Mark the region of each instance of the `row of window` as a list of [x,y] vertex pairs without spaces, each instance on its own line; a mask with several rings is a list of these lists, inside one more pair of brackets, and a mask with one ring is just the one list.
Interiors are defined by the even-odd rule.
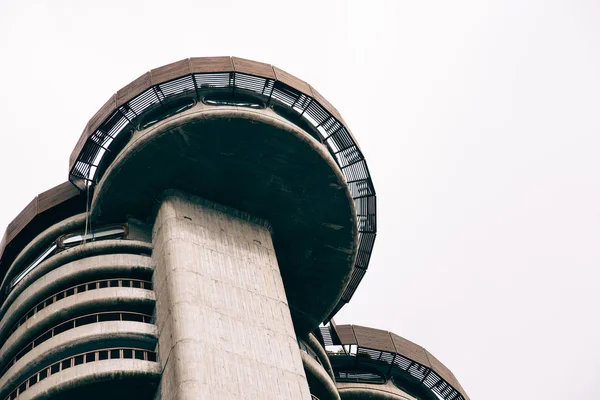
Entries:
[[152,318],[150,315],[131,312],[102,312],[91,314],[74,318],[59,324],[40,335],[35,339],[23,347],[16,356],[6,364],[0,373],[1,377],[21,358],[38,346],[51,338],[59,334],[77,327],[100,322],[111,321],[130,321],[148,323],[152,323]]
[[156,352],[142,349],[128,348],[113,348],[109,349],[104,349],[85,353],[69,357],[43,369],[30,377],[17,387],[5,400],[14,400],[21,394],[39,382],[51,376],[69,368],[79,365],[87,363],[112,359],[134,359],[157,362],[157,356]]
[[153,290],[152,282],[144,280],[115,278],[95,281],[84,283],[69,288],[55,294],[45,299],[33,307],[13,326],[9,332],[9,336],[13,333],[30,318],[38,312],[52,304],[58,301],[75,294],[97,289],[113,287],[126,287],[139,288],[149,290]]
[[48,247],[31,263],[12,280],[10,284],[9,290],[11,290],[20,282],[32,271],[44,261],[53,255],[68,248],[74,247],[87,242],[112,239],[123,238],[128,234],[127,224],[115,226],[107,226],[96,230],[92,232],[77,232],[60,236],[59,238]]

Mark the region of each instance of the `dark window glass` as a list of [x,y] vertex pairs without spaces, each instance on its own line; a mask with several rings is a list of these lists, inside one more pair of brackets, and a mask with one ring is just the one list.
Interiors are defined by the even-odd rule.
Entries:
[[38,374],[39,375],[39,379],[40,381],[44,379],[48,376],[48,369],[45,369]]
[[96,361],[96,353],[92,352],[91,353],[87,353],[85,356],[85,362],[87,363]]
[[110,350],[110,358],[113,359],[119,359],[120,357],[120,353],[119,349],[112,349],[114,350]]
[[128,359],[134,358],[133,357],[133,350],[131,349],[124,349],[123,352],[123,358]]
[[29,385],[30,387],[34,385],[38,382],[38,376],[37,374],[33,376],[29,379]]
[[143,322],[144,322],[144,320],[143,315],[131,313],[123,313],[122,316],[122,320],[126,321]]
[[131,287],[131,281],[129,280],[122,280],[122,287]]
[[66,359],[68,360],[63,360],[61,363],[62,370],[64,370],[70,368],[71,366],[72,359]]
[[26,382],[24,383],[20,386],[18,390],[19,390],[19,394],[24,392],[26,389]]
[[74,326],[74,321],[71,320],[61,324],[54,328],[54,334],[57,335],[68,330],[73,328]]
[[102,288],[107,288],[108,286],[108,281],[101,281],[103,282],[99,282],[99,287]]
[[99,360],[107,360],[109,357],[108,351],[104,350],[105,351],[99,351]]
[[140,350],[135,350],[135,358],[140,360],[144,360],[144,352]]
[[109,321],[116,321],[120,320],[120,314],[118,313],[103,313],[98,315],[99,319],[100,322]]
[[137,288],[141,288],[141,282],[139,281],[134,281],[136,280],[132,281],[132,287]]
[[84,357],[83,355],[79,355],[74,358],[74,365],[80,365],[84,363]]
[[95,282],[93,283],[91,283],[87,285],[87,289],[89,290],[93,290],[97,288],[97,283]]
[[39,337],[34,341],[34,346],[36,346],[36,347],[40,344],[44,342],[52,337],[52,330],[48,331]]
[[148,361],[151,361],[156,362],[157,360],[156,353],[154,352],[147,352],[147,357]]
[[60,370],[60,363],[57,363],[51,366],[51,374],[54,374],[59,372]]
[[63,299],[64,297],[64,292],[61,292],[56,295],[56,299],[57,301]]
[[76,319],[75,324],[77,326],[81,326],[89,324],[95,323],[97,319],[97,315],[89,315],[91,316],[86,316]]
[[109,281],[110,283],[110,287],[118,287],[119,283],[118,285],[118,280],[113,280]]
[[86,291],[86,285],[81,285],[77,287],[78,294],[79,293],[81,293]]
[[73,288],[69,288],[71,289],[67,289],[65,293],[66,297],[72,296],[75,292],[75,289]]

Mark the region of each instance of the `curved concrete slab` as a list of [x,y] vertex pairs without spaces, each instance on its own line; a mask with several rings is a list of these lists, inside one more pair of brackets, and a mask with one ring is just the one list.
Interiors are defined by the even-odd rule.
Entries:
[[105,360],[73,367],[51,376],[33,386],[19,396],[19,400],[47,400],[54,399],[60,396],[68,395],[67,399],[85,399],[108,398],[115,400],[136,398],[137,399],[151,398],[160,377],[160,365],[155,362],[127,359],[118,359],[114,360]]
[[[24,314],[41,301],[59,291],[82,282],[92,281],[109,276],[118,276],[122,274],[125,277],[138,274],[151,275],[154,268],[152,260],[149,256],[133,254],[106,254],[79,259],[57,267],[53,266],[40,265],[41,271],[27,280],[28,285],[19,288],[12,292],[0,309],[0,344],[4,339],[10,329]],[[51,270],[44,274],[49,269]]]
[[14,300],[34,282],[46,274],[68,263],[94,256],[112,254],[127,254],[150,255],[152,251],[152,246],[148,243],[139,241],[121,240],[106,240],[104,241],[92,242],[83,244],[73,248],[68,249],[51,257],[40,264],[26,276],[22,280],[9,294],[4,302],[0,307],[0,319],[2,319],[7,310],[11,305]]
[[44,342],[17,361],[0,379],[0,399],[10,393],[24,380],[41,369],[69,356],[97,349],[121,346],[151,349],[155,347],[158,337],[156,326],[152,324],[124,321],[110,321],[81,326],[62,333]]
[[15,331],[0,347],[0,368],[20,351],[22,347],[32,341],[39,335],[51,328],[61,321],[68,320],[77,316],[100,311],[136,311],[142,308],[150,308],[154,306],[155,300],[154,292],[142,289],[117,287],[98,289],[71,296],[53,304],[42,310]]
[[327,354],[325,350],[316,338],[313,333],[310,333],[307,338],[305,342],[317,355],[321,364],[333,381],[335,382],[335,375],[331,363]]
[[96,189],[92,205],[92,218],[96,223],[122,220],[128,213],[143,220],[153,213],[156,201],[161,199],[165,190],[176,189],[249,214],[268,221],[273,228],[273,240],[295,327],[299,334],[306,334],[317,326],[332,310],[339,300],[350,278],[357,251],[357,221],[354,203],[341,171],[325,147],[307,133],[269,109],[260,110],[228,106],[209,106],[200,103],[191,109],[166,119],[147,129],[137,132],[108,168]]

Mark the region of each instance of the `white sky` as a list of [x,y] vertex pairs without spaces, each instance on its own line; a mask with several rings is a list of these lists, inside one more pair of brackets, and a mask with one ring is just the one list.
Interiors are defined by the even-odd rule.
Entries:
[[271,63],[311,83],[341,111],[366,155],[378,194],[379,233],[370,269],[353,300],[338,316],[337,321],[389,329],[428,348],[454,372],[472,399],[598,399],[600,376],[599,272],[600,206],[599,158],[600,142],[600,1],[466,1],[375,1],[271,1],[32,1],[0,0],[0,118],[3,124],[0,133],[1,230],[36,194],[66,180],[68,157],[87,121],[112,93],[149,69],[190,56],[234,55]]

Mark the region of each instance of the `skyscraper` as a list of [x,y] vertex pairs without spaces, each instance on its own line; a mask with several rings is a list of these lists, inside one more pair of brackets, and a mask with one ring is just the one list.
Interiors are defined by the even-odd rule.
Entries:
[[430,399],[463,400],[468,398],[453,374],[425,349],[392,333],[364,327],[334,324],[333,317],[352,297],[367,269],[376,234],[375,190],[362,152],[339,112],[310,85],[274,66],[234,57],[189,58],[146,73],[116,93],[89,121],[69,160],[69,181],[38,195],[8,227],[1,244],[0,369],[0,399],[100,398],[181,399]]

